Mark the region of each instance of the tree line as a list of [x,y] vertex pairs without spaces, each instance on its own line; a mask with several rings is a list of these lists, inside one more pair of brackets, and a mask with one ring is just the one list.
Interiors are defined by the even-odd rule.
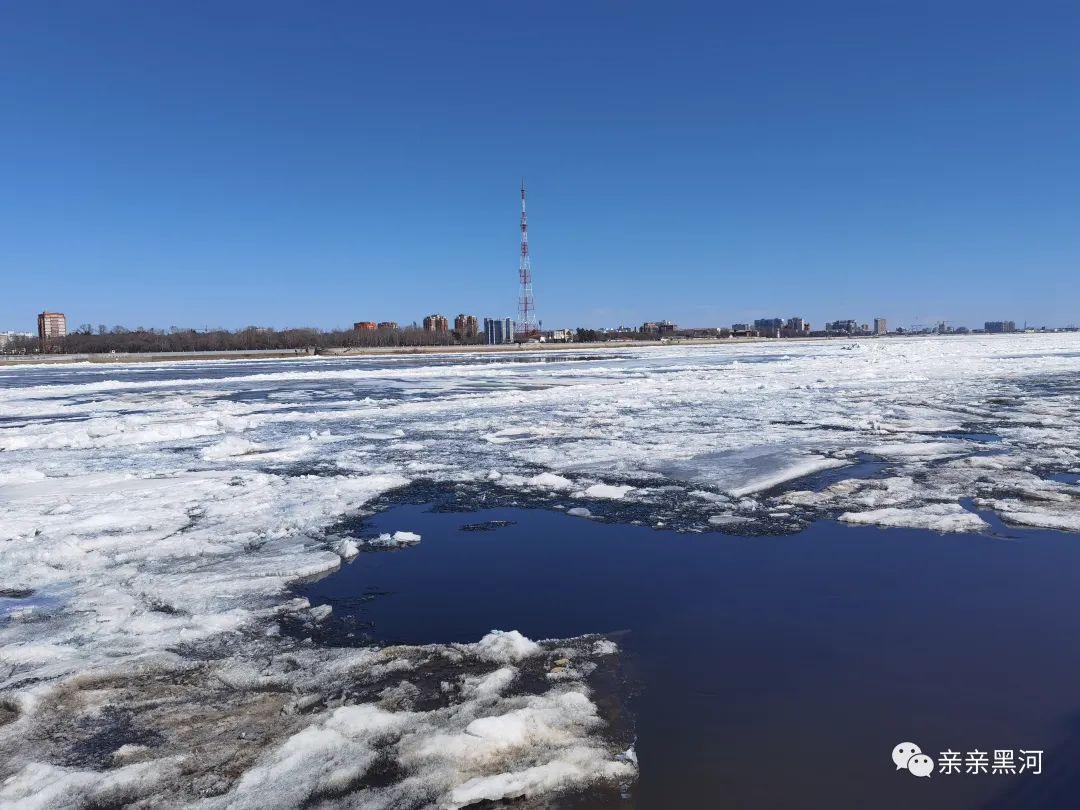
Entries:
[[[316,351],[320,349],[358,347],[409,347],[484,344],[484,333],[473,335],[450,330],[446,332],[427,331],[415,324],[395,329],[386,328],[373,330],[298,328],[275,329],[253,326],[235,330],[220,328],[198,330],[174,327],[167,329],[113,326],[83,324],[62,338],[50,339],[44,344],[35,336],[11,336],[0,347],[0,354],[24,354],[49,353],[72,354],[200,352],[233,351]],[[657,334],[628,330],[615,333],[583,327],[576,330],[576,343],[602,342],[610,340],[657,341]],[[717,330],[719,336],[727,337],[729,330]],[[690,331],[683,331],[678,336],[693,337]]]
[[397,329],[355,330],[351,329],[323,330],[315,328],[297,328],[275,329],[251,326],[236,331],[222,328],[199,330],[173,327],[169,329],[112,327],[84,324],[62,338],[49,339],[43,346],[38,337],[13,336],[0,351],[10,354],[53,353],[71,354],[189,352],[276,350],[316,350],[324,348],[363,347],[397,347],[475,344],[484,342],[484,335],[468,335],[455,332],[429,332],[415,325]]

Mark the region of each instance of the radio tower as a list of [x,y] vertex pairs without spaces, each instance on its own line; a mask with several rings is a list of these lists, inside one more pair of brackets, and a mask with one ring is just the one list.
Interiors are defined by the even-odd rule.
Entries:
[[538,336],[537,331],[535,305],[532,287],[532,278],[528,239],[526,207],[526,193],[524,181],[522,177],[521,190],[521,241],[519,271],[520,290],[519,294],[517,334],[518,340],[528,340]]

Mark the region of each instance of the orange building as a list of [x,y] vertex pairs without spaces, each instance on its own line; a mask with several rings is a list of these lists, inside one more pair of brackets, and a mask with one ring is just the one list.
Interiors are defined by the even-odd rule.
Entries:
[[474,337],[478,334],[479,326],[477,317],[472,315],[459,314],[455,319],[454,326],[455,331],[462,337]]
[[447,333],[449,330],[449,323],[447,318],[439,314],[432,314],[424,318],[423,323],[424,332]]
[[43,343],[48,341],[65,337],[67,332],[66,327],[66,318],[63,313],[46,311],[38,314],[38,337]]

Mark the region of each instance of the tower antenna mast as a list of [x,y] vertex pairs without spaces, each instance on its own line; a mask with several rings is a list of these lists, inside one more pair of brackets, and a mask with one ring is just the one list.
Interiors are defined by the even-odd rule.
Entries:
[[519,267],[519,281],[520,285],[518,307],[517,339],[525,341],[538,337],[536,316],[532,285],[531,261],[529,251],[526,206],[526,191],[523,177],[521,183],[521,218],[520,222],[521,236]]

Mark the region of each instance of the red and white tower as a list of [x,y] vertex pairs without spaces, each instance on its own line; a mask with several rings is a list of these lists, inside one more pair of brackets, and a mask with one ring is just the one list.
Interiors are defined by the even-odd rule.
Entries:
[[519,277],[520,287],[518,309],[518,320],[516,328],[516,340],[527,340],[539,337],[538,331],[532,285],[531,265],[529,251],[526,208],[526,192],[523,178],[521,188],[521,240],[519,270]]

